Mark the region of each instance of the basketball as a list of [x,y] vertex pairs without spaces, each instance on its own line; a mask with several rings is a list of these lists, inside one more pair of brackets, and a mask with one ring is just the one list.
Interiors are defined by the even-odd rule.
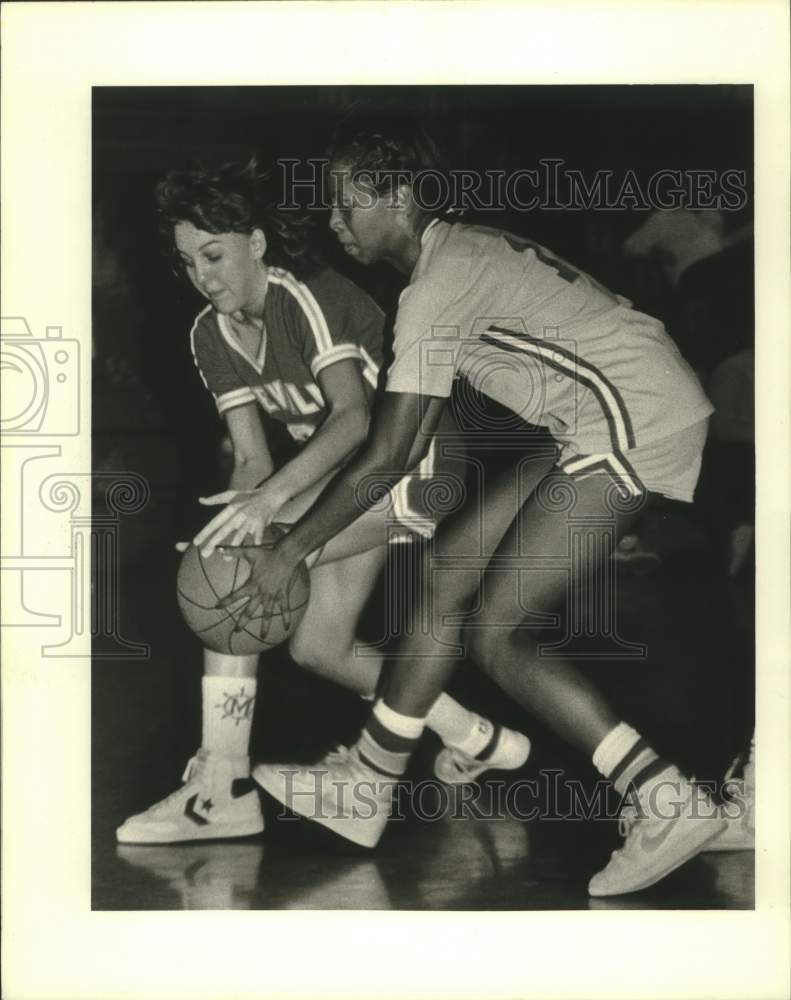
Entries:
[[[260,637],[261,615],[250,620],[242,631],[234,632],[235,627],[245,603],[244,599],[237,605],[222,609],[215,608],[217,602],[244,584],[250,575],[250,565],[244,557],[229,559],[216,550],[209,558],[204,558],[194,545],[190,545],[182,557],[177,576],[177,596],[180,609],[186,622],[205,648],[221,653],[233,655],[248,655],[267,651],[285,641],[295,630],[306,610],[309,598],[309,574],[303,562],[297,569],[289,586],[288,599],[291,616],[289,629],[285,627],[280,609],[272,616],[266,638]],[[271,541],[285,533],[284,527],[274,524],[267,527],[263,542]]]

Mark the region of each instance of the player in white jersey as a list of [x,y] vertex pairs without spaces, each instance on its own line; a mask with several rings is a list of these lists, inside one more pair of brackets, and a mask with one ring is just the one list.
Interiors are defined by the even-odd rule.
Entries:
[[[252,579],[231,598],[250,597],[243,619],[273,612],[300,559],[360,515],[359,479],[376,476],[390,483],[415,447],[431,443],[455,377],[462,376],[520,416],[549,428],[558,445],[559,463],[552,471],[526,469],[519,485],[520,512],[512,517],[513,479],[491,483],[439,527],[435,541],[442,558],[428,559],[420,592],[434,625],[430,631],[402,638],[395,667],[356,745],[318,767],[260,766],[253,776],[281,801],[359,844],[376,845],[391,810],[393,781],[403,774],[432,702],[455,668],[444,650],[463,641],[467,654],[507,693],[585,755],[625,800],[620,819],[625,844],[589,883],[594,896],[637,891],[659,880],[718,838],[727,823],[711,802],[613,710],[594,685],[556,650],[544,655],[534,622],[551,620],[565,603],[611,600],[606,570],[613,547],[654,493],[690,501],[698,474],[710,403],[660,324],[542,248],[502,232],[433,220],[418,198],[420,172],[437,168],[430,141],[410,122],[379,119],[348,124],[334,148],[333,175],[339,187],[330,227],[350,255],[364,265],[386,260],[408,279],[395,322],[394,364],[366,446],[336,477],[321,499],[268,555],[263,573],[254,547],[240,547],[252,564]],[[464,568],[470,555],[489,563],[476,586]],[[440,572],[450,555],[459,555],[459,572]],[[469,606],[478,607],[472,627],[460,632]],[[376,790],[376,811],[367,807]]]
[[[157,190],[162,226],[193,286],[210,302],[193,324],[191,342],[196,364],[224,419],[233,445],[234,465],[229,491],[203,502],[228,504],[194,539],[206,555],[222,540],[261,539],[268,523],[293,521],[313,501],[333,472],[343,465],[365,440],[382,353],[383,313],[359,287],[328,268],[312,249],[313,231],[304,215],[276,210],[277,194],[268,177],[251,165],[171,174]],[[255,834],[264,828],[258,797],[250,778],[249,743],[256,693],[257,656],[235,656],[204,651],[202,747],[187,767],[184,786],[160,803],[126,821],[116,833],[122,843],[171,842]],[[290,640],[290,654],[299,664],[366,697],[373,697],[382,667],[381,651],[355,643],[357,622],[382,567],[394,520],[406,531],[424,535],[434,529],[429,510],[420,507],[413,481],[433,475],[430,455],[414,474],[396,484],[390,502],[381,502],[311,557],[309,606]],[[530,742],[522,735],[492,723],[440,693],[428,722],[445,744],[435,766],[445,781],[471,780],[490,767],[518,768],[527,757]],[[301,448],[296,456],[275,470],[259,412],[284,423]],[[230,701],[244,708],[230,715],[222,707]]]

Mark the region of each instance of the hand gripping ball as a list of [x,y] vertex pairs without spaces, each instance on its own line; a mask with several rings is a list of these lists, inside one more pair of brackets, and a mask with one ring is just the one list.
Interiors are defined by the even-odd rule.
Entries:
[[[288,593],[288,606],[290,610],[290,627],[285,627],[281,608],[275,608],[266,637],[260,637],[261,617],[253,618],[239,633],[234,630],[241,611],[246,603],[244,599],[228,608],[218,609],[216,603],[245,583],[250,575],[250,565],[244,557],[228,557],[216,550],[210,557],[204,558],[194,545],[190,545],[182,557],[177,576],[177,598],[184,619],[206,649],[230,655],[247,655],[263,652],[276,646],[288,639],[295,630],[306,610],[309,598],[309,573],[304,563],[300,564],[291,580]],[[272,523],[264,534],[264,545],[285,534],[285,527]]]

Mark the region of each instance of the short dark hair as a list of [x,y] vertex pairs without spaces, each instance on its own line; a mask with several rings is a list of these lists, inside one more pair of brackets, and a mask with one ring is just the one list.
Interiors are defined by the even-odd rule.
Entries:
[[423,172],[448,173],[443,155],[438,145],[413,109],[399,102],[377,102],[369,101],[355,106],[337,126],[330,144],[329,155],[331,162],[347,164],[354,172],[368,175],[375,189],[381,194],[390,189],[394,178],[405,173],[413,177]]
[[161,234],[171,252],[173,248],[173,227],[180,222],[191,222],[197,229],[217,234],[230,232],[250,233],[257,228],[263,229],[267,241],[266,264],[290,270],[299,280],[309,277],[326,266],[318,245],[318,233],[314,218],[306,211],[278,207],[289,203],[281,189],[274,181],[273,171],[260,170],[255,158],[251,158],[246,164],[228,163],[215,167],[199,164],[187,170],[172,171],[157,185],[155,194]]

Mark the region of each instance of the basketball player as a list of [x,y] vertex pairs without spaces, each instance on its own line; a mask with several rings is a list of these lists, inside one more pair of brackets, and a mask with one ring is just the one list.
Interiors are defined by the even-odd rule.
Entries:
[[[191,283],[209,302],[193,324],[191,342],[196,366],[226,423],[233,447],[234,463],[229,492],[206,502],[231,502],[195,539],[207,555],[223,537],[241,541],[249,532],[258,543],[271,520],[291,521],[310,504],[330,473],[341,467],[365,440],[382,351],[383,315],[373,301],[351,282],[325,266],[312,247],[311,219],[294,212],[277,212],[279,193],[254,164],[171,174],[156,188],[162,227]],[[204,651],[202,747],[186,768],[183,787],[146,811],[127,820],[116,833],[122,843],[170,842],[256,834],[264,828],[258,796],[251,781],[248,749],[256,692],[257,655],[235,656]],[[355,655],[357,620],[384,563],[391,512],[381,504],[327,544],[311,569],[309,607],[290,640],[289,651],[297,663],[368,698],[373,696],[382,666],[381,654],[369,647],[366,655]],[[446,744],[435,765],[438,776],[449,782],[471,781],[489,767],[516,768],[525,762],[530,748],[526,737],[480,717],[439,692],[427,723]],[[259,414],[261,409],[284,425],[302,449],[281,469],[274,469]],[[426,513],[410,506],[410,481],[396,484],[392,505],[408,531],[426,533],[434,529]],[[424,477],[432,474],[432,455],[427,455],[416,475]],[[230,701],[239,709],[230,716],[222,707]]]
[[[539,246],[503,231],[442,221],[419,202],[419,179],[438,167],[432,143],[407,118],[352,118],[337,138],[332,164],[338,193],[329,226],[349,254],[362,265],[385,260],[409,279],[396,316],[393,364],[367,442],[310,510],[262,561],[255,547],[236,547],[252,564],[251,580],[219,605],[249,597],[242,619],[272,614],[299,561],[358,517],[363,499],[356,487],[361,479],[392,483],[417,445],[429,447],[455,377],[462,376],[512,411],[549,429],[560,449],[556,467],[523,485],[521,509],[514,519],[507,503],[513,483],[494,483],[440,526],[434,543],[443,553],[466,555],[482,521],[497,544],[481,554],[491,559],[476,588],[467,573],[443,573],[440,588],[428,559],[420,593],[435,622],[431,633],[402,637],[394,668],[356,745],[307,768],[260,764],[253,777],[283,803],[361,845],[375,846],[387,824],[394,782],[402,775],[434,701],[449,680],[454,664],[440,654],[441,644],[464,641],[468,656],[511,697],[584,754],[625,800],[619,824],[626,841],[588,885],[591,896],[631,893],[657,882],[715,840],[727,822],[703,794],[617,714],[592,683],[564,658],[543,658],[533,621],[557,613],[568,594],[585,601],[585,582],[596,579],[616,543],[655,493],[689,503],[696,485],[711,403],[660,323]],[[567,554],[569,517],[587,521],[586,544],[576,554],[570,576],[551,566]],[[475,599],[479,608],[474,627],[461,637],[458,623]]]

